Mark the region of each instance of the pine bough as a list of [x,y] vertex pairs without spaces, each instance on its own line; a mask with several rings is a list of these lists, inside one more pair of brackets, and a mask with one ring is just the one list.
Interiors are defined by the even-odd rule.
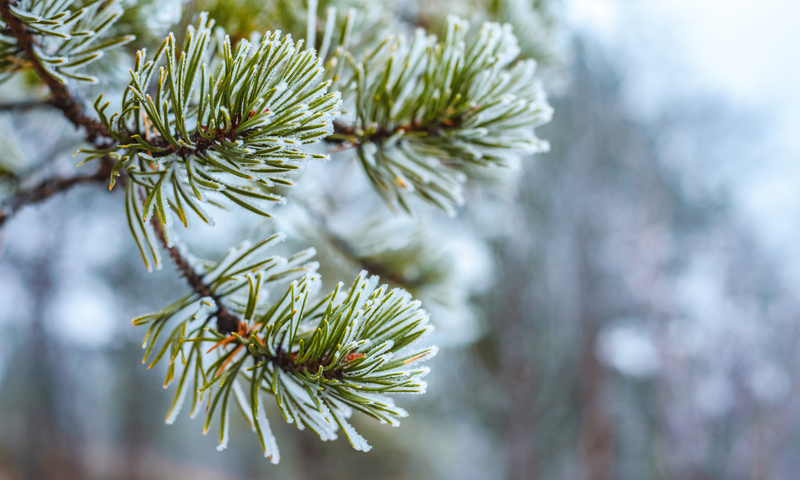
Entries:
[[343,90],[354,98],[354,127],[347,133],[358,145],[357,152],[365,170],[376,189],[389,203],[411,212],[407,197],[412,193],[454,215],[454,207],[463,203],[462,187],[470,166],[493,167],[512,167],[521,155],[539,153],[548,149],[548,144],[535,137],[534,127],[549,121],[552,113],[540,84],[534,81],[535,61],[525,60],[513,63],[520,50],[509,26],[486,23],[468,47],[465,39],[469,24],[451,16],[446,37],[442,44],[418,29],[410,43],[402,38],[388,39],[376,48],[365,53],[360,63],[348,56],[352,66],[351,88]]
[[[143,344],[146,349],[144,361],[150,360],[150,368],[167,356],[169,364],[165,387],[176,379],[176,364],[183,368],[177,376],[177,392],[167,416],[167,424],[175,420],[187,395],[191,391],[193,417],[206,410],[205,434],[216,414],[220,423],[220,451],[227,446],[231,395],[260,440],[264,453],[277,464],[279,453],[263,408],[263,397],[267,395],[275,398],[286,421],[301,429],[308,428],[325,440],[337,439],[337,427],[343,431],[355,449],[367,451],[371,448],[347,421],[355,409],[385,423],[399,425],[398,419],[407,415],[387,394],[394,393],[424,393],[426,385],[422,379],[429,371],[418,363],[435,355],[437,347],[418,347],[416,341],[432,330],[426,312],[403,290],[377,286],[378,279],[361,273],[349,289],[339,285],[333,292],[319,298],[319,278],[314,272],[316,265],[306,262],[315,252],[307,250],[287,259],[276,256],[267,257],[264,252],[282,236],[276,235],[254,246],[241,245],[218,263],[198,262],[197,268],[210,288],[211,296],[189,295],[161,311],[134,319],[135,325],[150,325]],[[227,336],[214,329],[211,322],[217,302],[222,302],[242,319],[236,331]],[[266,297],[268,285],[292,279],[291,283],[279,300],[270,302]],[[173,329],[168,335],[163,333],[167,324]],[[160,349],[153,349],[163,336]]]
[[[16,73],[31,69],[33,60],[41,65],[48,75],[63,84],[69,79],[87,82],[97,82],[97,78],[83,74],[76,71],[100,59],[106,51],[120,46],[134,39],[129,35],[107,38],[106,34],[122,14],[119,1],[94,0],[89,2],[34,0],[29,0],[6,6],[20,24],[36,35],[36,41],[22,46],[17,38],[8,35],[10,26],[4,21],[0,21],[0,30],[7,32],[0,35],[0,84]],[[35,58],[29,58],[32,52]],[[77,9],[71,12],[70,7]]]
[[[134,319],[134,325],[147,326],[144,360],[151,368],[163,360],[167,363],[166,385],[178,385],[166,421],[172,423],[189,397],[192,417],[206,411],[205,431],[218,419],[221,450],[227,446],[231,407],[235,404],[258,436],[266,456],[277,462],[280,456],[265,413],[264,399],[272,395],[286,421],[332,441],[340,429],[358,451],[371,448],[347,421],[355,410],[394,426],[406,413],[387,395],[395,393],[424,393],[427,368],[419,364],[435,355],[436,347],[418,345],[431,328],[427,314],[405,290],[378,286],[378,278],[362,272],[348,288],[342,284],[322,295],[313,249],[285,258],[267,255],[269,248],[284,237],[278,234],[255,245],[240,245],[216,263],[197,259],[177,243],[173,228],[174,217],[187,228],[193,218],[213,224],[207,206],[236,206],[269,218],[271,206],[283,200],[274,187],[293,185],[293,175],[311,160],[328,160],[328,154],[309,151],[308,145],[324,140],[337,149],[353,146],[369,179],[388,204],[411,212],[411,195],[451,212],[463,201],[462,186],[476,167],[508,167],[521,156],[546,150],[547,144],[536,137],[533,128],[549,120],[551,110],[539,85],[533,78],[535,62],[517,59],[519,48],[509,26],[488,23],[469,38],[467,22],[451,17],[443,42],[418,30],[411,39],[390,37],[381,41],[351,40],[356,10],[337,11],[335,2],[309,2],[299,12],[305,14],[308,47],[277,30],[233,43],[204,13],[185,33],[181,46],[171,33],[150,58],[144,49],[137,52],[118,112],[109,115],[102,96],[93,104],[99,120],[71,119],[85,128],[95,147],[80,150],[83,164],[96,159],[111,163],[111,186],[123,176],[128,224],[147,268],[160,267],[158,242],[162,242],[192,287],[192,293],[158,312]],[[91,1],[71,12],[69,0],[0,1],[0,81],[26,69],[34,69],[62,100],[62,110],[73,109],[69,90],[56,91],[56,82],[96,80],[78,70],[133,38],[109,35],[122,12],[116,1]],[[285,29],[298,30],[298,19],[290,14]]]

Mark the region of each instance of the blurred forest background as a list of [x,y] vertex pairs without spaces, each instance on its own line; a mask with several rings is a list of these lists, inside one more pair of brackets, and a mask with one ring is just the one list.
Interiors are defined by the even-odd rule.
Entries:
[[[196,228],[187,243],[211,258],[238,241],[281,229],[290,235],[288,248],[316,246],[326,280],[348,278],[364,262],[380,262],[414,285],[438,328],[442,350],[432,364],[428,394],[400,399],[412,415],[396,430],[357,418],[354,423],[375,447],[369,454],[353,451],[344,439],[327,444],[280,421],[272,422],[283,453],[280,466],[269,464],[241,424],[224,454],[214,451],[215,439],[200,435],[200,425],[183,416],[171,427],[162,422],[171,396],[160,387],[160,374],[141,365],[140,332],[131,327],[130,318],[161,307],[187,289],[170,266],[148,275],[127,230],[122,201],[110,200],[99,186],[81,187],[13,217],[0,235],[0,479],[516,479],[794,479],[800,471],[800,292],[797,288],[796,195],[800,178],[781,162],[798,158],[774,133],[782,115],[775,105],[741,101],[747,86],[731,92],[691,68],[704,57],[676,39],[689,34],[680,18],[697,15],[686,3],[597,0],[455,1],[397,2],[401,30],[415,24],[440,33],[444,13],[458,13],[477,23],[484,19],[512,22],[527,56],[536,58],[556,115],[538,134],[551,143],[551,152],[526,161],[512,174],[492,174],[469,190],[466,205],[453,220],[429,209],[417,220],[380,221],[385,209],[353,159],[346,156],[307,169],[297,193],[320,217],[312,218],[290,205],[280,208],[277,222],[256,221],[249,215],[218,215],[217,229]],[[72,154],[81,140],[68,121],[34,107],[25,111],[0,111],[0,189],[74,171]],[[204,8],[233,31],[274,28],[290,3],[277,0],[193,1],[146,2],[127,13],[132,30],[141,21],[163,34]],[[43,96],[38,88],[22,80],[0,86],[0,103]],[[755,25],[745,36],[785,26],[776,19],[788,12],[777,6],[774,23]],[[796,50],[789,39],[769,36],[773,51]],[[349,239],[357,250],[343,253],[332,240],[334,232]],[[366,231],[379,232],[381,241],[364,242]],[[797,105],[796,93],[786,91],[786,106]],[[745,50],[738,68],[749,70]],[[392,240],[415,237],[408,247]],[[125,82],[124,58],[117,77]]]

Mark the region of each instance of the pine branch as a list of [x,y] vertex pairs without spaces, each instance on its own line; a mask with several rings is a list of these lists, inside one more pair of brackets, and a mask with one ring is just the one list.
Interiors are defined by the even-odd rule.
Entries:
[[0,0],[0,16],[4,21],[10,34],[17,40],[19,48],[24,51],[28,60],[36,72],[49,88],[52,96],[48,103],[62,111],[67,119],[77,126],[85,128],[87,140],[101,148],[107,147],[105,139],[111,138],[111,134],[102,123],[86,115],[82,103],[75,98],[66,85],[53,76],[44,67],[34,49],[35,40],[31,31],[10,11],[9,6],[17,4],[11,0]]
[[[241,245],[217,262],[199,262],[195,268],[203,274],[208,289],[223,298],[241,320],[236,332],[226,335],[207,325],[214,314],[208,309],[212,302],[194,293],[157,312],[134,319],[133,324],[149,326],[143,343],[145,361],[152,367],[165,357],[169,361],[164,386],[177,382],[175,396],[167,416],[167,424],[175,421],[187,396],[191,398],[192,416],[203,411],[204,396],[208,395],[204,432],[208,431],[214,418],[219,418],[219,451],[228,447],[230,406],[234,401],[258,436],[265,454],[278,463],[279,452],[263,408],[263,395],[273,395],[286,421],[315,432],[324,440],[336,440],[339,428],[357,450],[368,451],[371,447],[347,421],[354,409],[387,424],[396,425],[408,412],[397,406],[389,395],[396,393],[425,393],[428,368],[418,365],[436,354],[436,346],[420,347],[417,341],[431,330],[428,315],[406,291],[378,286],[378,278],[361,271],[350,289],[341,284],[320,299],[317,294],[321,279],[314,273],[315,263],[306,263],[314,254],[313,249],[284,258],[278,256],[266,257],[266,250],[284,237],[278,234],[254,245]],[[268,285],[295,278],[281,297],[266,296]]]
[[[274,396],[286,421],[315,432],[324,440],[334,440],[339,429],[357,450],[368,451],[371,447],[347,421],[354,410],[394,426],[408,414],[387,395],[397,393],[425,393],[427,368],[418,363],[434,356],[437,347],[419,347],[417,341],[432,330],[428,315],[407,291],[378,286],[379,279],[362,270],[349,289],[342,284],[319,298],[320,280],[312,248],[287,257],[265,256],[265,250],[282,239],[282,234],[232,249],[217,263],[194,258],[173,244],[171,227],[173,214],[188,228],[189,213],[211,224],[200,203],[219,205],[222,198],[267,217],[266,206],[281,199],[270,192],[272,187],[292,184],[285,176],[301,168],[305,160],[329,158],[304,148],[328,136],[339,113],[340,92],[329,92],[342,68],[326,73],[314,50],[275,31],[252,45],[244,40],[233,46],[227,37],[217,44],[212,23],[202,14],[197,28],[190,27],[182,50],[170,34],[151,61],[146,61],[144,49],[139,52],[119,112],[107,118],[100,98],[95,104],[99,122],[85,115],[83,105],[64,84],[66,77],[91,81],[95,79],[63,71],[97,59],[101,54],[78,49],[73,60],[45,56],[38,31],[69,40],[65,27],[70,12],[20,11],[14,1],[0,0],[6,68],[5,73],[34,69],[51,90],[50,101],[96,145],[81,164],[100,158],[100,169],[93,175],[49,182],[12,200],[16,205],[39,201],[84,181],[112,179],[124,171],[128,222],[148,268],[150,255],[157,266],[160,242],[193,292],[160,311],[133,320],[135,325],[150,324],[143,343],[151,368],[163,358],[169,358],[165,387],[180,373],[176,395],[166,421],[173,422],[188,391],[192,393],[192,413],[198,413],[207,394],[205,432],[218,412],[221,450],[227,447],[230,403],[235,400],[260,439],[264,452],[277,463],[279,454],[261,403],[263,394]],[[361,142],[389,142],[415,122],[396,122],[392,132],[358,124],[353,131]],[[378,264],[361,260],[360,265],[402,286],[403,281]],[[339,250],[357,260],[358,249],[328,231]],[[269,298],[268,285],[291,281],[281,298]],[[350,26],[345,28],[337,55],[344,55]],[[127,40],[114,39],[93,48],[104,49]],[[175,325],[168,337],[160,336],[168,322]],[[69,31],[80,36],[95,35],[88,29]],[[115,1],[88,4],[102,10]],[[248,397],[241,384],[250,386]],[[354,15],[349,11],[346,26]]]
[[[183,48],[171,33],[150,60],[143,49],[137,53],[129,84],[122,96],[121,110],[107,117],[105,111],[111,103],[98,98],[94,106],[102,123],[117,142],[108,148],[78,150],[86,155],[82,163],[107,155],[118,158],[117,168],[125,171],[132,184],[127,197],[127,210],[129,225],[148,269],[159,262],[152,255],[158,242],[150,228],[150,217],[157,217],[167,244],[171,246],[171,225],[175,217],[186,227],[195,219],[213,225],[213,217],[205,211],[204,204],[218,206],[231,203],[265,217],[271,217],[270,209],[282,200],[273,187],[294,185],[290,177],[309,160],[330,158],[325,154],[310,151],[306,146],[320,141],[332,131],[331,122],[339,115],[340,93],[328,91],[332,81],[323,79],[325,71],[313,50],[304,49],[302,40],[297,42],[279,32],[269,33],[255,43],[243,40],[234,46],[226,35],[220,43],[214,33],[214,22],[202,13],[196,26],[188,26]],[[143,206],[137,199],[140,192],[132,192],[142,188],[146,199]]]
[[456,207],[463,203],[463,184],[477,167],[513,167],[522,157],[547,150],[547,143],[536,137],[534,128],[548,121],[551,113],[545,94],[534,77],[536,62],[516,59],[520,49],[510,27],[487,22],[472,39],[467,36],[468,22],[450,16],[446,35],[441,42],[419,29],[411,40],[400,37],[388,39],[373,50],[366,51],[360,61],[347,56],[350,76],[342,81],[345,103],[351,108],[353,126],[338,125],[331,140],[355,145],[362,166],[376,190],[390,205],[411,213],[410,197],[415,196],[454,215]]
[[434,137],[443,136],[448,128],[458,128],[453,122],[448,125],[424,126],[414,122],[404,125],[399,125],[388,129],[382,127],[369,132],[362,131],[355,126],[343,124],[342,122],[333,121],[333,134],[325,139],[326,142],[333,143],[341,143],[348,142],[352,143],[356,146],[370,142],[374,142],[379,143],[395,136],[402,131],[405,134],[422,134],[429,138]]
[[101,183],[109,179],[113,168],[114,162],[109,159],[103,161],[98,169],[95,173],[88,175],[82,175],[66,178],[57,178],[49,179],[31,188],[23,190],[15,195],[11,200],[10,204],[0,211],[0,229],[4,226],[5,222],[21,208],[28,205],[42,202],[57,194],[68,190],[79,184],[92,183]]

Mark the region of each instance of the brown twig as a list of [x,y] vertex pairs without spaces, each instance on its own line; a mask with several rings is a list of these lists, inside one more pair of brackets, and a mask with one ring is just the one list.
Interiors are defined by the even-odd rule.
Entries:
[[375,142],[379,143],[388,139],[402,130],[405,134],[414,133],[432,137],[437,136],[441,136],[446,128],[455,126],[458,124],[450,120],[444,120],[444,126],[426,127],[419,124],[415,121],[405,125],[399,125],[392,128],[388,129],[382,127],[374,131],[368,132],[364,132],[352,125],[346,125],[337,121],[333,121],[333,134],[325,138],[325,142],[334,144],[345,145],[344,149],[352,147],[357,147],[365,142]]
[[8,0],[0,0],[0,15],[6,24],[8,31],[16,38],[19,49],[24,52],[26,57],[36,72],[50,89],[51,97],[47,103],[61,110],[64,114],[73,124],[86,130],[86,139],[99,147],[105,147],[108,139],[112,138],[110,133],[102,123],[86,115],[82,103],[75,98],[66,85],[54,77],[46,70],[38,59],[34,50],[34,43],[33,35],[19,19],[10,11],[9,6],[12,2]]
[[204,283],[201,275],[197,273],[186,258],[185,259],[176,246],[169,246],[162,225],[157,219],[157,215],[153,215],[151,219],[151,223],[159,239],[180,272],[194,292],[200,297],[209,297],[213,299],[216,305],[217,309],[214,315],[217,319],[217,330],[224,335],[239,331],[240,319],[228,310],[222,302],[219,296],[214,293],[208,285]]
[[[246,324],[224,306],[219,296],[214,293],[179,250],[176,246],[168,246],[163,227],[154,214],[151,218],[151,223],[159,239],[180,272],[195,293],[200,297],[211,297],[218,308],[212,316],[217,317],[217,332],[231,336],[217,343],[209,352],[217,347],[238,341],[237,337],[231,334],[235,332],[244,338],[248,337],[250,332]],[[273,363],[287,373],[293,373],[304,370],[315,374],[321,366],[327,366],[329,360],[327,356],[318,359],[308,360],[299,364],[295,363],[297,354],[290,354],[282,349],[277,349],[277,355],[269,359]],[[329,379],[337,378],[341,379],[342,371],[325,371],[324,376]],[[234,349],[240,350],[246,345],[239,343]],[[245,355],[253,355],[249,350],[245,350]],[[224,369],[225,363],[219,369]],[[228,361],[232,359],[232,354]]]

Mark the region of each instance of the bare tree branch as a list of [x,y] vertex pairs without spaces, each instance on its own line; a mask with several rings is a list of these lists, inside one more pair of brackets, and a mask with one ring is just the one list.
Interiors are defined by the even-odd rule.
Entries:
[[21,208],[28,205],[42,202],[59,193],[64,192],[79,184],[90,183],[101,183],[109,179],[114,163],[110,158],[104,158],[96,172],[88,175],[81,175],[65,178],[54,178],[46,180],[36,186],[22,190],[12,197],[6,206],[0,209],[0,229],[4,226],[5,222]]
[[50,105],[47,101],[37,100],[29,100],[25,101],[16,102],[0,104],[0,111],[25,111],[43,107],[49,107]]

